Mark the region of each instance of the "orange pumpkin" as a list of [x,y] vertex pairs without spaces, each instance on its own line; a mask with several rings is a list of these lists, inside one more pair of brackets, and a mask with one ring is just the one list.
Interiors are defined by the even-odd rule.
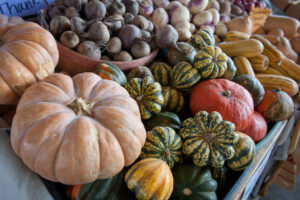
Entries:
[[199,83],[193,90],[190,97],[190,108],[193,114],[203,110],[209,112],[216,111],[220,113],[224,120],[229,121],[235,124],[235,130],[240,131],[245,129],[249,124],[251,120],[254,111],[254,107],[253,100],[250,93],[243,87],[238,84],[228,80],[224,79],[213,79],[211,80],[207,80]]
[[265,136],[267,132],[267,125],[266,121],[263,116],[259,113],[255,111],[254,112],[254,113],[251,121],[247,128],[242,132],[244,133],[251,137],[254,142],[257,142],[263,139]]
[[131,98],[125,88],[111,80],[105,80],[94,74],[86,72],[72,77],[59,73],[53,74],[47,77],[42,81],[34,84],[27,89],[20,100],[17,109],[16,114],[13,120],[11,132],[11,141],[13,149],[16,153],[30,169],[47,179],[73,185],[87,183],[99,179],[109,178],[121,171],[123,167],[132,164],[138,157],[145,142],[146,136],[146,132],[140,117],[139,109],[135,100]]
[[56,42],[52,34],[35,23],[27,22],[13,24],[11,23],[5,24],[5,22],[0,24],[0,92],[0,104],[5,104],[5,105],[18,103],[17,102],[19,98],[28,86],[39,80],[41,80],[50,74],[54,72],[55,66],[57,65],[59,56]]

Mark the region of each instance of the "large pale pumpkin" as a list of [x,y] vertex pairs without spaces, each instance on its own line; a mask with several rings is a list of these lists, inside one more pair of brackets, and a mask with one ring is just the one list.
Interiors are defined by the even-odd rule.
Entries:
[[27,87],[39,80],[41,80],[50,74],[54,72],[55,67],[57,64],[59,55],[55,39],[49,32],[38,25],[38,24],[30,22],[23,22],[25,23],[13,24],[0,24],[0,92],[0,104],[15,104]]
[[145,142],[146,136],[146,132],[141,120],[138,106],[135,100],[131,98],[125,88],[111,80],[105,80],[93,73],[87,73],[77,74],[72,78],[66,75],[60,74],[54,74],[49,76],[42,81],[33,85],[26,90],[19,102],[16,113],[13,120],[11,132],[11,140],[12,146],[15,152],[24,162],[27,166],[40,175],[45,178],[53,181],[57,181],[67,184],[81,184],[93,181],[97,179],[102,179],[112,177],[122,170],[123,167],[132,164],[138,157]]

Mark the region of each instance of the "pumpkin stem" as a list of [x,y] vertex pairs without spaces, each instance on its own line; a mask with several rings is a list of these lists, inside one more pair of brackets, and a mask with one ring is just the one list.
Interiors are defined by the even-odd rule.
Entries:
[[80,97],[78,98],[77,98],[67,106],[74,111],[76,115],[81,116],[92,116],[92,109],[94,105],[94,103],[88,103],[83,99]]
[[207,132],[209,133],[205,133],[203,136],[203,139],[208,143],[212,142],[216,136],[216,135],[217,134],[213,133]]
[[141,95],[136,98],[137,101],[141,101],[143,99],[144,95]]
[[183,190],[183,194],[187,196],[189,196],[193,193],[192,192],[190,188],[184,188]]
[[170,150],[167,148],[168,149],[164,149],[163,153],[162,151],[162,156],[167,156],[167,157],[171,156]]
[[230,90],[227,90],[223,92],[223,95],[226,97],[231,97],[232,95],[232,94]]

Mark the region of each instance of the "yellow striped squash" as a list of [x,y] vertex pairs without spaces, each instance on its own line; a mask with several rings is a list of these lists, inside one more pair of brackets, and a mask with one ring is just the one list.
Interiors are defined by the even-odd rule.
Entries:
[[228,31],[225,35],[224,41],[227,42],[232,41],[236,41],[249,39],[250,36],[247,34],[242,32],[236,31]]
[[251,38],[258,40],[264,45],[263,52],[261,52],[269,58],[269,64],[270,66],[275,68],[280,65],[281,62],[283,58],[283,54],[273,45],[265,38],[263,36],[259,35],[252,35]]
[[300,80],[300,65],[295,63],[295,62],[288,58],[284,58],[282,61],[282,62],[278,68],[278,69],[283,71],[288,76],[292,78],[296,81],[299,82]]
[[264,71],[268,68],[269,62],[269,58],[266,56],[262,54],[260,55],[259,55],[255,57],[249,58],[249,60],[254,71]]
[[227,61],[228,59],[225,53],[223,53],[221,49],[219,47],[213,46],[207,46],[203,48],[202,49],[202,50],[198,52],[194,58],[194,68],[196,68],[199,72],[201,76],[202,77],[206,79],[214,79],[223,76],[227,68]]
[[224,53],[226,53],[226,55],[231,57],[240,56],[244,56],[248,58],[253,57],[260,55],[263,51],[264,48],[263,44],[259,41],[254,39],[248,39],[246,40],[234,41],[218,43],[217,46],[221,48]]
[[179,91],[169,86],[164,86],[162,89],[163,99],[164,97],[164,103],[162,107],[163,112],[164,111],[168,111],[178,113],[182,111],[184,106],[184,99],[183,94]]
[[234,76],[235,77],[237,70],[237,69],[232,59],[228,56],[227,67],[227,68],[222,78],[230,80],[233,80]]
[[138,200],[168,200],[172,194],[173,188],[173,176],[171,171],[168,165],[165,161],[159,159],[153,158],[145,158],[136,163],[126,172],[125,177],[125,181],[129,189],[134,192]]
[[270,67],[269,67],[264,71],[258,73],[265,74],[276,75],[280,75],[285,76],[285,74],[281,73],[278,69],[277,67],[277,69]]
[[204,47],[210,45],[214,45],[215,43],[214,37],[209,31],[205,30],[200,30],[202,31],[199,31],[190,38],[189,43],[198,51],[202,49]]
[[292,79],[288,77],[280,75],[262,74],[256,74],[256,78],[261,82],[265,89],[266,90],[276,89],[280,88],[283,91],[290,95],[291,97],[297,94],[299,90],[298,88],[298,84]]
[[254,141],[249,136],[245,134],[240,132],[235,132],[237,133],[239,137],[238,141],[233,147],[235,151],[234,157],[231,159],[227,161],[227,165],[233,170],[238,171],[243,170],[249,166],[254,161],[256,153],[256,147]]
[[238,77],[240,75],[247,74],[251,76],[255,77],[255,74],[250,62],[249,61],[246,57],[242,56],[238,56],[234,58],[234,62],[237,69],[237,73]]
[[154,81],[158,82],[163,86],[169,85],[169,84],[171,81],[172,72],[172,68],[167,64],[163,62],[154,62],[150,67],[150,69],[154,78]]
[[235,128],[234,124],[228,121],[223,121],[222,117],[219,113],[214,111],[210,113],[203,111],[199,111],[193,118],[189,118],[185,120],[182,124],[182,128],[180,129],[179,134],[184,141],[183,146],[183,153],[188,156],[192,157],[194,164],[200,167],[203,167],[208,165],[214,167],[222,167],[225,161],[233,158],[235,152],[233,146],[235,144],[238,142],[238,135],[234,132]]

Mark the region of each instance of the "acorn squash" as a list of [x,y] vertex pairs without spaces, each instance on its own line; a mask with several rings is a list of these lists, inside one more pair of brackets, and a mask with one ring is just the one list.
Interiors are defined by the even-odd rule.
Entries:
[[158,82],[162,85],[160,86],[168,86],[171,81],[172,72],[172,68],[167,64],[163,62],[154,62],[150,67],[150,69],[153,75],[154,79],[154,81]]
[[226,72],[225,70],[224,74],[222,78],[229,80],[233,80],[234,76],[235,77],[237,70],[237,68],[234,63],[232,59],[228,56],[227,67]]
[[201,30],[203,31],[198,31],[197,34],[193,35],[190,39],[189,43],[194,47],[195,47],[195,49],[199,51],[200,50],[204,47],[209,45],[213,45],[215,44],[215,40],[213,35],[208,31],[206,30]]
[[161,112],[159,113],[154,115],[149,119],[143,122],[147,131],[152,130],[154,127],[159,126],[166,126],[171,128],[175,130],[176,132],[179,131],[179,130],[181,126],[181,121],[179,117],[175,113],[169,112]]
[[178,113],[182,111],[184,106],[184,99],[183,94],[179,91],[169,86],[166,86],[162,88],[162,92],[164,100],[164,103],[161,110],[166,111]]
[[103,62],[96,66],[96,68],[95,73],[103,79],[106,79],[115,81],[121,85],[124,86],[124,85],[127,81],[127,79],[125,75],[121,69],[115,65],[108,62]]

